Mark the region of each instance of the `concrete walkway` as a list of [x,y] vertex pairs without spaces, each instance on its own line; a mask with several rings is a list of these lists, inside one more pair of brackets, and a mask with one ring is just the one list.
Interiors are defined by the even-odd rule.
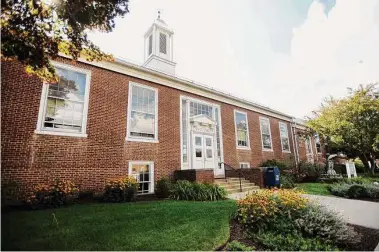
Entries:
[[[379,229],[379,203],[359,200],[354,200],[336,197],[332,197],[315,195],[303,195],[313,201],[317,202],[331,210],[335,211],[340,213],[344,220],[349,223],[366,227],[372,228]],[[240,193],[229,194],[228,198],[237,200],[245,197],[247,193],[245,192],[238,192]]]
[[343,218],[349,223],[366,227],[377,229],[379,229],[379,203],[359,200],[355,200],[336,197],[332,197],[315,195],[305,195],[313,201],[317,202],[321,205],[325,206],[329,209],[340,213]]

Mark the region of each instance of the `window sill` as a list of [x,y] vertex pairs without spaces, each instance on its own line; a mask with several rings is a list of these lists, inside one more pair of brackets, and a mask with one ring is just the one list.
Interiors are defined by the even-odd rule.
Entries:
[[50,131],[39,130],[35,130],[34,134],[49,135],[62,136],[75,137],[86,138],[88,136],[87,134],[79,133],[66,132]]
[[126,141],[133,142],[139,142],[154,143],[159,143],[159,141],[154,139],[144,139],[134,138],[126,137]]
[[239,146],[239,148],[237,145],[236,149],[241,150],[245,150],[249,151],[252,149],[249,147],[243,147]]
[[267,149],[263,148],[262,151],[269,152],[273,152],[273,149]]
[[288,151],[282,150],[283,153],[289,153],[290,155],[291,151]]

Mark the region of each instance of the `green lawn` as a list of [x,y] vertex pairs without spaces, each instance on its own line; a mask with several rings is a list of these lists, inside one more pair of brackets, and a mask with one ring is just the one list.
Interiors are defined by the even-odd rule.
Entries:
[[332,195],[327,189],[328,184],[324,183],[301,183],[296,185],[297,187],[298,188],[303,190],[309,194],[317,195],[321,195],[330,196]]
[[[165,201],[115,204],[100,204],[76,205],[64,208],[33,211],[21,211],[2,214],[2,250],[211,250],[225,243],[229,237],[229,217],[236,208],[236,203],[230,200],[225,201],[207,202]],[[55,214],[58,224],[53,219],[53,214]]]

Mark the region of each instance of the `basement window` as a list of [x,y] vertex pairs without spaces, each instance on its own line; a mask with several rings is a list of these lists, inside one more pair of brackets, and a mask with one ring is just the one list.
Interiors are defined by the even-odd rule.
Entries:
[[137,180],[138,184],[137,194],[146,194],[153,193],[154,191],[154,162],[148,161],[130,161],[129,164],[129,175],[133,177]]
[[240,168],[250,168],[250,163],[248,162],[240,162],[239,165],[240,163]]

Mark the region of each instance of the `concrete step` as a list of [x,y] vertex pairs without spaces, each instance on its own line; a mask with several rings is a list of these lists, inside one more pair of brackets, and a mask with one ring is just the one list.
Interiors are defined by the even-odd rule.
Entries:
[[[240,184],[239,183],[237,184],[238,183],[233,184],[235,183],[231,184],[233,183],[229,183],[227,184],[219,184],[219,186],[224,188],[227,189],[231,189],[240,188]],[[256,186],[255,185],[254,183],[245,183],[241,184],[241,187],[243,188],[252,186]]]
[[[214,183],[217,184],[221,186],[230,185],[239,185],[240,183],[239,181],[227,181],[223,180],[225,181],[218,181]],[[247,180],[241,180],[241,183],[242,185],[249,184],[254,184]]]
[[[242,188],[242,192],[251,192],[259,190],[259,187],[257,186],[251,186],[247,187],[244,187]],[[230,194],[241,192],[239,188],[235,188],[237,189],[227,189],[227,193]]]

